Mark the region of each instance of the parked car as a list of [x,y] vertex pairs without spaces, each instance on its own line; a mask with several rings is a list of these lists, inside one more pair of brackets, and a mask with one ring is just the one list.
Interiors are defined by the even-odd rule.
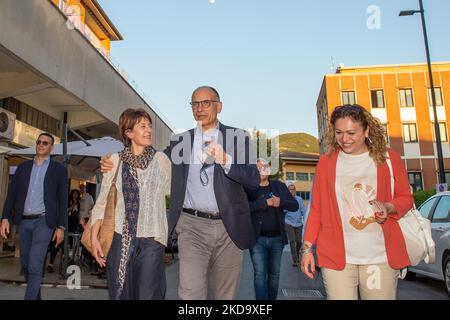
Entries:
[[408,280],[413,280],[416,274],[424,275],[439,280],[444,281],[447,293],[450,297],[450,193],[449,191],[437,194],[431,197],[422,204],[418,209],[423,216],[431,221],[432,233],[432,237],[436,246],[436,256],[435,263],[431,264],[427,264],[423,261],[416,266],[410,266],[405,277]]

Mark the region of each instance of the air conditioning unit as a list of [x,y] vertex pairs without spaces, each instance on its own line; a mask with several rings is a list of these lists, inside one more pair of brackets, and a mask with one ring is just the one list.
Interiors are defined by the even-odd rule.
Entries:
[[0,140],[12,140],[14,137],[14,132],[16,116],[15,114],[6,110],[2,108],[0,108]]

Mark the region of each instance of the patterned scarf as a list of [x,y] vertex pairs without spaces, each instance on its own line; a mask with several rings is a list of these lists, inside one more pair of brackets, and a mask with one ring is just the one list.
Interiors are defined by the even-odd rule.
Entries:
[[147,168],[156,153],[155,149],[151,147],[147,147],[142,154],[135,156],[132,154],[130,148],[126,147],[120,154],[120,158],[123,162],[122,169],[122,191],[124,196],[125,210],[125,214],[122,232],[122,242],[118,275],[115,288],[115,298],[120,299],[121,297],[126,277],[128,264],[136,246],[136,239],[139,208],[139,181],[137,173],[137,169],[143,170]]
[[142,153],[136,156],[131,152],[131,147],[126,147],[119,155],[120,159],[125,163],[129,165],[135,175],[134,175],[137,181],[137,173],[136,169],[145,170],[149,164],[152,160],[156,152],[156,150],[151,146],[146,147]]

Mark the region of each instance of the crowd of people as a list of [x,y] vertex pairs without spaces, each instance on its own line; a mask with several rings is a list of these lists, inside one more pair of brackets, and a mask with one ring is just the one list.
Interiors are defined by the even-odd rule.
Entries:
[[[302,199],[297,194],[295,187],[269,177],[273,174],[268,161],[253,154],[248,133],[243,130],[222,124],[218,119],[223,107],[218,91],[206,85],[194,90],[191,99],[192,112],[197,126],[189,131],[173,136],[168,147],[163,152],[152,148],[153,134],[151,116],[144,109],[126,109],[119,118],[119,132],[125,147],[122,152],[101,158],[102,184],[96,204],[82,185],[67,196],[67,170],[49,157],[55,139],[49,134],[41,134],[36,141],[36,157],[18,167],[10,185],[3,213],[0,234],[4,237],[8,236],[10,219],[19,226],[21,263],[27,282],[25,299],[39,299],[43,265],[49,243],[51,255],[47,271],[53,271],[53,262],[65,232],[77,233],[91,227],[92,264],[106,269],[109,299],[164,299],[166,290],[164,251],[173,232],[177,234],[179,261],[179,298],[184,300],[235,299],[242,271],[244,250],[249,249],[254,271],[255,299],[277,299],[282,249],[289,243],[293,267],[298,267],[313,280],[319,266],[322,272],[327,298],[335,299],[395,299],[399,270],[409,264],[404,240],[397,222],[413,205],[406,172],[400,156],[388,148],[381,123],[362,107],[357,105],[338,106],[332,113],[326,141],[328,152],[321,156],[316,170],[308,216]],[[113,181],[117,189],[117,198],[113,241],[108,254],[104,254],[98,235],[103,221],[108,194]],[[367,285],[367,269],[373,267],[379,268],[381,276],[380,286],[374,288]],[[396,190],[391,190],[387,158],[392,162]],[[170,193],[170,210],[166,216],[166,197]]]

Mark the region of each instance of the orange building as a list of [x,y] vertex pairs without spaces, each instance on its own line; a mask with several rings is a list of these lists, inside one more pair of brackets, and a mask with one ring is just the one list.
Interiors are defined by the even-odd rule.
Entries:
[[[320,150],[324,152],[323,138],[327,128],[329,117],[336,106],[351,103],[356,103],[364,107],[382,122],[385,128],[390,147],[400,153],[405,162],[411,186],[414,190],[433,189],[438,181],[438,170],[436,146],[434,135],[434,119],[431,98],[431,92],[426,64],[410,64],[406,65],[393,65],[354,67],[339,67],[335,74],[325,75],[317,102],[317,110]],[[440,128],[446,176],[446,181],[450,184],[450,147],[448,133],[448,128],[450,116],[450,62],[441,62],[432,64],[433,75],[437,104],[437,115]]]
[[109,59],[110,55],[111,41],[123,40],[123,39],[116,27],[113,24],[100,5],[96,0],[51,0],[55,6],[56,6],[68,17],[71,24],[67,24],[67,27],[78,29],[102,55]]

